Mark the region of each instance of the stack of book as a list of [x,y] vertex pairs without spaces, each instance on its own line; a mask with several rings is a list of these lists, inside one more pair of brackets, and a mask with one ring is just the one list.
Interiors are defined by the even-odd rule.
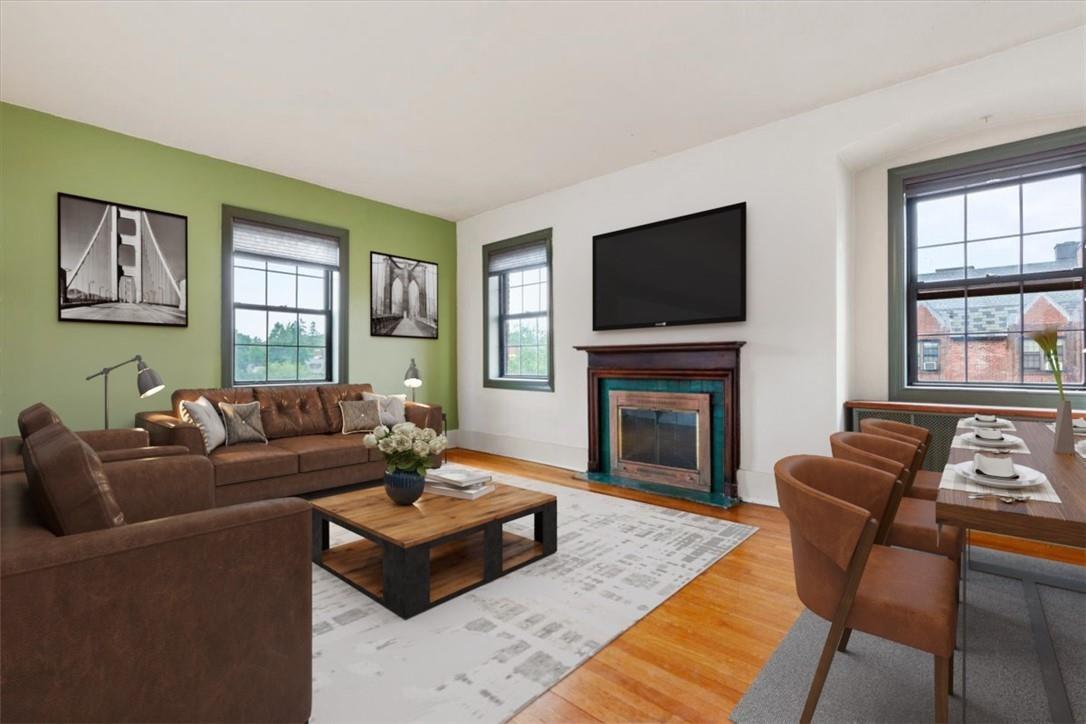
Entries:
[[460,467],[446,465],[428,472],[425,479],[425,492],[462,499],[473,500],[493,491],[492,477],[487,473]]

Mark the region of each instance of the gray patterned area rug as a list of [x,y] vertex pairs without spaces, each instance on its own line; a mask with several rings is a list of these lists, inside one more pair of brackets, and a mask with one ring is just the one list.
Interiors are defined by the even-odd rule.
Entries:
[[[313,567],[313,631],[314,673],[312,722],[499,722],[511,717],[757,530],[740,524],[514,476],[494,474],[499,482],[554,494],[558,499],[558,549],[557,553],[405,621],[319,567]],[[532,537],[532,517],[507,525],[505,530]],[[353,534],[332,525],[332,545],[354,539]]]

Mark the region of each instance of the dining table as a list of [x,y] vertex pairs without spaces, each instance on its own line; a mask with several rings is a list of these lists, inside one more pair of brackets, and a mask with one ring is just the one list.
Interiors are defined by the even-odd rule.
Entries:
[[[963,611],[968,594],[968,572],[973,571],[1015,579],[1021,583],[1052,722],[1072,722],[1074,718],[1066,688],[1045,617],[1038,586],[1054,587],[1086,594],[1086,586],[1078,580],[1036,572],[1024,566],[1000,565],[970,559],[969,531],[982,531],[1086,549],[1086,461],[1080,452],[1055,453],[1055,432],[1047,422],[999,420],[1004,435],[1018,436],[1022,444],[1013,452],[981,451],[970,438],[973,431],[971,418],[963,418],[956,433],[935,505],[937,524],[959,526],[963,531]],[[978,452],[1002,457],[1009,456],[1015,463],[1042,472],[1051,487],[1027,488],[1013,491],[966,486],[951,466],[972,460]],[[1078,447],[1086,453],[1086,437],[1075,437]],[[1050,497],[1054,495],[1059,500],[1035,500],[1034,497]]]

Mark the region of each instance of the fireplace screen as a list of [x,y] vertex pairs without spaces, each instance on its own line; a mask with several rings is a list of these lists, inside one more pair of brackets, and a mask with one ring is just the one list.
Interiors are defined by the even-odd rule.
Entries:
[[665,410],[624,407],[619,409],[620,427],[619,435],[620,443],[619,457],[623,460],[697,471],[698,467],[697,423],[699,414],[695,411]]
[[610,430],[611,472],[632,479],[706,491],[711,488],[711,469],[709,437],[710,425],[709,394],[615,391],[610,394]]

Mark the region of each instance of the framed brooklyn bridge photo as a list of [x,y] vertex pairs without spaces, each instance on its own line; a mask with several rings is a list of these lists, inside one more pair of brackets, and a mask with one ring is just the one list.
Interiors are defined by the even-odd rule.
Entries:
[[187,326],[187,217],[138,207],[60,193],[58,197],[58,311],[60,321],[68,321]]
[[438,335],[438,264],[371,251],[371,335],[436,339]]

